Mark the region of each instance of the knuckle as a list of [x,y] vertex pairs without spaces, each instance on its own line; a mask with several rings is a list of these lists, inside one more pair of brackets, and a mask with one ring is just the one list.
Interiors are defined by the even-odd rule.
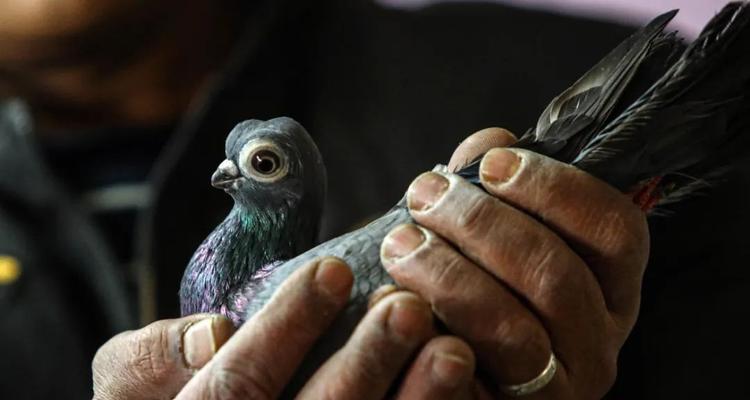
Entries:
[[495,329],[486,340],[492,342],[501,354],[534,354],[540,351],[544,344],[544,340],[540,336],[538,326],[527,318],[517,316],[513,318],[506,318],[497,325]]
[[[342,371],[347,377],[340,382],[344,383],[349,382],[349,383],[356,382],[363,387],[373,387],[386,376],[388,368],[381,355],[383,352],[371,351],[372,349],[358,348],[353,351],[354,355],[350,358],[352,361],[349,366]],[[347,383],[335,389],[331,394],[339,393],[339,396],[333,396],[333,398],[340,398],[342,394],[346,393]],[[394,347],[393,351],[398,351]]]
[[363,391],[378,387],[387,375],[383,375],[390,370],[372,349],[358,348],[346,349],[346,357],[341,357],[336,360],[335,373],[337,379],[329,380],[323,384],[316,382],[313,395],[308,397],[318,399],[335,399],[358,398],[363,396]]
[[[275,308],[267,313],[263,314],[263,318],[257,322],[266,325],[265,329],[283,337],[291,345],[297,345],[308,342],[308,338],[319,336],[336,313],[340,306],[335,300],[317,290],[309,288],[288,287],[284,289],[283,295],[288,298],[294,298],[291,302]],[[306,312],[310,309],[316,310],[316,312]]]
[[[560,228],[586,243],[587,252],[591,252],[590,256],[614,259],[625,256],[632,258],[634,254],[643,255],[647,253],[648,245],[648,227],[645,214],[626,196],[615,189],[596,179],[587,173],[568,165],[562,167],[571,170],[564,176],[568,179],[559,179],[551,183],[548,192],[552,194],[549,199],[545,199],[547,203],[556,205],[554,209],[556,214],[565,214],[577,217],[575,225]],[[579,199],[572,203],[571,198]],[[577,194],[570,196],[573,190]],[[542,220],[546,219],[543,211]]]
[[248,399],[269,400],[274,398],[274,385],[272,377],[262,365],[255,362],[251,362],[241,365],[235,362],[229,362],[219,366],[213,366],[210,374],[211,378],[207,387],[208,391],[207,398],[214,400],[239,399],[250,398]]
[[570,261],[563,256],[553,243],[544,243],[533,247],[533,253],[528,255],[528,261],[524,263],[526,272],[525,281],[522,285],[526,290],[531,291],[528,296],[534,299],[540,309],[555,309],[559,304],[559,294],[567,287],[576,286],[573,280],[579,276],[571,270]]
[[487,221],[493,221],[496,209],[496,199],[486,194],[482,193],[475,195],[468,199],[468,203],[458,214],[455,222],[459,233],[471,237],[478,237],[485,234],[487,227]]
[[541,275],[548,273],[547,269],[559,261],[560,246],[562,242],[546,232],[534,229],[528,229],[523,231],[519,230],[516,234],[516,242],[523,245],[517,245],[514,251],[515,255],[512,259],[514,265],[527,266],[535,274]]
[[641,210],[631,204],[627,204],[621,207],[612,207],[604,216],[598,215],[592,218],[593,236],[599,238],[600,252],[609,258],[617,258],[625,256],[631,257],[638,254],[643,254],[647,251],[649,242],[648,227],[645,215]]
[[449,290],[454,287],[460,287],[467,276],[463,271],[465,267],[462,257],[454,251],[446,248],[445,251],[441,251],[439,263],[430,269],[429,280],[435,285],[445,290]]
[[169,355],[169,339],[168,330],[164,328],[161,324],[156,323],[134,332],[127,341],[126,346],[129,353],[127,359],[126,368],[139,378],[140,381],[145,382],[157,383],[166,380],[174,366],[174,362]]
[[112,345],[112,341],[110,340],[97,350],[94,357],[92,361],[92,372],[93,370],[95,380],[98,373],[102,372],[108,368],[109,361],[110,355],[109,356],[110,348]]
[[112,364],[116,362],[121,355],[119,350],[122,348],[127,338],[135,333],[134,331],[125,331],[111,338],[98,349],[92,361],[92,369],[95,371],[102,371],[111,368]]
[[112,356],[108,353],[111,340],[98,349],[92,361],[93,388],[96,394],[98,389],[105,385],[107,373],[105,372],[111,369],[110,360]]
[[537,307],[544,310],[549,313],[553,313],[557,310],[558,306],[562,306],[561,302],[559,298],[565,292],[564,287],[569,286],[574,287],[579,285],[571,285],[572,274],[566,273],[566,268],[563,266],[552,272],[550,267],[540,268],[543,272],[540,277],[536,289],[532,286],[536,291],[534,298],[538,305]]
[[311,341],[311,338],[316,338],[322,334],[336,310],[332,303],[323,301],[317,302],[314,301],[309,303],[316,312],[309,312],[293,313],[285,317],[281,325],[282,330],[278,333],[287,337],[288,344],[294,346],[300,346]]

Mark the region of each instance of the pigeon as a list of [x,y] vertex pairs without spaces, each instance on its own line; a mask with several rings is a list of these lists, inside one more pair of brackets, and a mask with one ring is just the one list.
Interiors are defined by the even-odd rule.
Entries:
[[[706,26],[697,39],[687,46],[673,33],[665,32],[665,28],[678,11],[672,11],[658,17],[623,42],[569,88],[553,100],[544,111],[535,126],[519,139],[514,147],[531,150],[574,166],[599,178],[632,197],[634,202],[651,215],[659,215],[661,210],[707,187],[732,157],[740,157],[750,134],[750,6],[744,1],[727,4]],[[387,233],[400,224],[413,222],[403,197],[392,209],[365,227],[325,242],[279,265],[253,286],[252,296],[247,296],[246,320],[252,318],[269,300],[276,290],[291,273],[319,257],[332,256],[342,258],[352,269],[355,279],[349,303],[309,354],[295,380],[299,384],[344,343],[367,310],[369,297],[378,287],[394,283],[380,262],[380,246]],[[457,171],[457,175],[479,186],[479,158]],[[437,166],[436,171],[448,172],[445,166]]]
[[318,149],[306,130],[291,118],[282,117],[266,121],[250,120],[239,123],[230,133],[226,140],[226,159],[221,162],[211,179],[212,186],[223,190],[233,198],[234,205],[228,215],[200,245],[190,260],[183,276],[179,293],[182,315],[201,313],[215,313],[227,316],[238,326],[243,322],[248,302],[256,288],[253,284],[264,279],[280,263],[309,249],[316,243],[325,196],[327,177],[325,167]]

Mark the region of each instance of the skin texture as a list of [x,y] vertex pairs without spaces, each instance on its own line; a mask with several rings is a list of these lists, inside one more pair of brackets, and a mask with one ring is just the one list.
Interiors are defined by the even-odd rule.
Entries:
[[413,182],[408,193],[410,212],[420,226],[411,225],[396,227],[383,243],[384,264],[398,284],[421,295],[430,303],[435,314],[453,332],[467,341],[477,355],[479,367],[489,372],[491,378],[483,382],[490,393],[498,394],[497,384],[516,384],[529,381],[541,372],[553,350],[559,360],[558,371],[552,382],[540,392],[524,398],[586,399],[601,398],[615,380],[617,355],[637,317],[642,278],[649,252],[648,231],[644,214],[617,190],[574,168],[539,155],[522,150],[494,149],[481,161],[482,183],[488,194],[450,175],[426,173]]

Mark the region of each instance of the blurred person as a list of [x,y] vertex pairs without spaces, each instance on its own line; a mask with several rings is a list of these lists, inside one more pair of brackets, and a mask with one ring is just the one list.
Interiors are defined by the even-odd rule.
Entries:
[[[179,278],[193,250],[223,216],[232,202],[208,185],[208,177],[222,156],[225,136],[239,120],[287,115],[299,120],[313,135],[327,162],[330,183],[322,238],[338,234],[390,207],[418,173],[451,156],[458,141],[483,127],[501,125],[517,133],[530,126],[546,103],[631,32],[628,27],[488,4],[445,4],[414,11],[389,10],[365,0],[302,2],[72,0],[40,1],[0,1],[0,95],[5,99],[0,112],[0,291],[2,354],[0,393],[4,398],[77,398],[91,396],[91,361],[100,345],[93,367],[96,398],[273,397],[280,393],[301,358],[342,304],[351,281],[347,268],[334,260],[320,261],[298,273],[257,324],[246,324],[238,333],[221,317],[197,316],[176,319]],[[529,243],[517,252],[580,255],[586,265],[563,261],[535,275],[518,259],[507,267],[529,286],[513,294],[487,272],[497,265],[467,263],[447,244],[437,245],[413,270],[411,280],[395,277],[408,291],[387,295],[372,310],[350,342],[309,381],[304,392],[312,398],[379,398],[395,383],[401,397],[455,398],[496,394],[496,386],[528,382],[543,370],[552,351],[560,358],[560,369],[538,398],[593,398],[609,392],[613,398],[716,397],[743,394],[742,295],[747,286],[745,223],[747,219],[746,164],[706,197],[681,204],[674,217],[650,221],[650,236],[642,216],[624,202],[613,201],[612,190],[589,176],[572,181],[558,165],[537,174],[560,179],[540,186],[534,195],[554,198],[566,213],[548,220],[542,235],[563,237],[542,250]],[[459,149],[458,157],[513,141],[506,131],[490,128]],[[538,226],[534,217],[519,217],[518,222],[473,245],[479,248],[501,247],[501,235]],[[459,227],[450,219],[417,221],[448,239],[481,225]],[[445,324],[468,328],[451,336],[433,336],[431,307]],[[515,208],[534,214],[533,198],[520,198]],[[487,210],[483,219],[502,227],[505,216]],[[442,213],[461,217],[473,211],[468,204]],[[422,177],[411,185],[430,197],[429,184]],[[595,213],[604,209],[619,217],[603,222]],[[463,313],[440,313],[447,300]],[[488,373],[474,377],[478,364]],[[570,293],[596,293],[594,298]]]

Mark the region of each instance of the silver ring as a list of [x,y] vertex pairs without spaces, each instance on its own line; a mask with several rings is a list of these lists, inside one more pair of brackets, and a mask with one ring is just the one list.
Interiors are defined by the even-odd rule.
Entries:
[[525,383],[514,385],[500,385],[500,390],[505,394],[512,397],[518,397],[528,395],[537,392],[549,384],[554,377],[557,370],[557,360],[554,353],[550,353],[550,358],[547,365],[539,375],[531,380]]

